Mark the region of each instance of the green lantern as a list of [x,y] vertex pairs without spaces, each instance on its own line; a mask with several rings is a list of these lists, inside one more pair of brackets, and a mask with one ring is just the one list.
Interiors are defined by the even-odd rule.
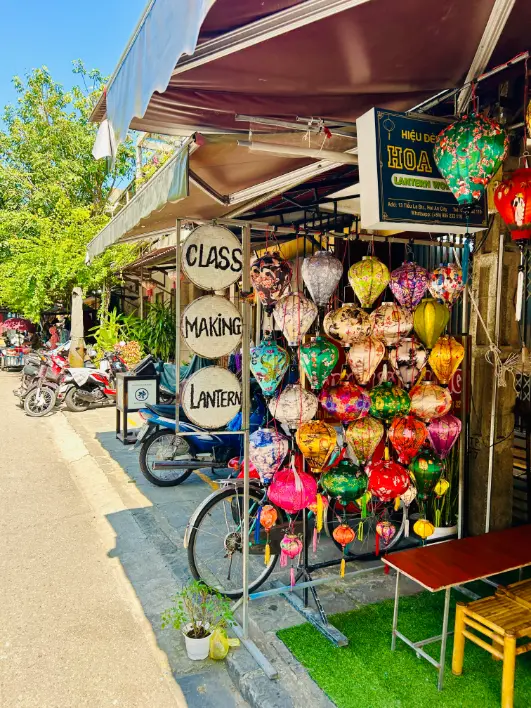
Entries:
[[476,113],[462,117],[441,131],[434,146],[434,159],[439,170],[460,206],[469,206],[480,200],[483,195],[485,187],[500,167],[507,153],[509,142],[508,136],[498,123],[487,117]]
[[300,360],[303,368],[310,382],[311,388],[315,390],[320,390],[337,363],[339,357],[339,353],[337,347],[323,337],[317,336],[307,345],[300,346]]
[[444,469],[444,462],[439,459],[435,453],[431,450],[424,448],[411,463],[409,467],[410,474],[417,489],[419,500],[426,499],[433,490]]
[[349,460],[344,459],[334,468],[322,475],[320,479],[320,483],[324,491],[332,497],[337,498],[343,506],[353,501],[354,502],[362,496],[367,489],[368,481],[367,475],[361,472],[359,467]]
[[389,422],[396,416],[404,416],[409,412],[410,406],[410,398],[406,391],[391,382],[384,382],[373,388],[369,393],[371,404],[369,414],[378,419]]
[[450,312],[447,306],[431,298],[427,298],[422,300],[415,310],[414,315],[414,328],[415,332],[424,345],[431,350],[445,329],[450,319]]

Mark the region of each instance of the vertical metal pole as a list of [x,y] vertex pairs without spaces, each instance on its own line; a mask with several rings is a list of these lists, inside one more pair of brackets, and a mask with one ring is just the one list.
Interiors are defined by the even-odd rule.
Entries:
[[393,618],[392,633],[392,638],[391,649],[393,652],[396,648],[396,635],[398,618],[399,600],[399,595],[400,573],[397,569],[396,574],[395,599],[394,604]]
[[[491,503],[492,495],[492,483],[494,460],[494,446],[496,434],[496,416],[498,385],[497,384],[497,374],[496,367],[494,367],[492,381],[492,395],[490,419],[489,452],[487,487],[485,533],[490,532]],[[498,248],[498,253],[496,290],[495,321],[494,342],[497,347],[499,343],[501,306],[503,267],[504,239],[504,233],[500,230]]]
[[467,456],[468,432],[468,400],[469,394],[468,390],[469,380],[469,322],[468,283],[463,291],[462,306],[462,344],[464,348],[464,354],[462,364],[461,399],[461,419],[462,425],[459,446],[458,507],[458,539],[463,538],[464,532],[465,498],[465,476]]
[[[242,545],[243,555],[242,573],[243,589],[242,606],[243,618],[242,626],[244,638],[248,638],[248,613],[249,599],[248,576],[249,546],[249,460],[250,394],[250,305],[246,297],[242,305],[242,419],[243,439],[244,469],[244,490],[243,541]],[[250,251],[251,229],[249,224],[245,224],[242,229],[243,262],[242,285],[243,294],[247,294],[250,289]]]
[[179,413],[180,407],[180,398],[179,394],[180,384],[180,346],[181,286],[180,274],[181,270],[181,248],[180,244],[181,234],[181,219],[176,219],[176,243],[175,262],[176,272],[175,305],[175,322],[176,330],[175,353],[175,373],[176,399],[175,406],[176,434],[180,431]]
[[441,691],[443,687],[445,664],[446,646],[447,642],[449,613],[451,589],[447,588],[445,592],[445,598],[442,633],[439,666],[438,686],[438,690]]
[[139,311],[140,319],[143,319],[144,313],[144,305],[143,290],[144,292],[143,283],[143,269],[141,266],[140,273],[140,283],[139,292],[140,296]]

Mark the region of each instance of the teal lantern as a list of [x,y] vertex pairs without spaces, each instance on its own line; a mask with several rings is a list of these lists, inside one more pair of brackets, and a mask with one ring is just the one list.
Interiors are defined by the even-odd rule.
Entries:
[[433,490],[444,469],[444,462],[431,450],[426,448],[421,450],[417,457],[413,460],[409,466],[410,475],[417,489],[419,500],[426,499]]
[[369,413],[372,416],[388,423],[396,416],[404,416],[409,412],[410,406],[410,398],[406,391],[391,382],[383,382],[372,389],[369,393],[371,403]]
[[343,506],[358,499],[367,491],[368,479],[367,475],[361,472],[359,467],[349,460],[344,459],[336,467],[321,475],[320,479],[320,483],[324,491],[330,496],[338,499]]
[[269,396],[273,395],[287,370],[289,363],[289,356],[287,351],[278,345],[269,337],[265,337],[257,347],[251,348],[250,367],[253,374],[260,386],[264,395]]
[[300,346],[300,360],[305,373],[313,390],[320,390],[337,363],[339,357],[339,353],[337,347],[323,337],[317,336],[309,344]]

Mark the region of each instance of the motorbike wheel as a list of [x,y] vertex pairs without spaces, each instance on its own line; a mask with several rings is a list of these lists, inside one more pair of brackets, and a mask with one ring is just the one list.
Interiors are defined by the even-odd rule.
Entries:
[[176,486],[185,481],[190,475],[195,467],[188,469],[165,469],[157,470],[153,469],[153,462],[161,460],[176,460],[190,457],[190,447],[184,438],[176,437],[174,433],[167,429],[161,429],[141,443],[139,459],[140,467],[143,474],[152,484],[162,487]]
[[90,403],[79,398],[77,389],[73,385],[67,392],[64,399],[64,402],[69,411],[76,412],[82,412],[88,410],[90,406]]
[[175,403],[175,396],[169,393],[167,393],[163,391],[159,391],[159,401],[161,405],[170,405]]
[[26,394],[24,401],[24,410],[27,415],[31,417],[42,417],[51,411],[55,407],[56,401],[56,393],[54,389],[47,386],[35,387]]

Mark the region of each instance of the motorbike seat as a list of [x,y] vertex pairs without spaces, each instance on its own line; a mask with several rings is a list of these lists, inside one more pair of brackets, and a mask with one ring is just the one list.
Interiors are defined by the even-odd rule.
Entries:
[[175,405],[159,404],[147,404],[145,407],[157,415],[161,416],[166,418],[175,419]]

